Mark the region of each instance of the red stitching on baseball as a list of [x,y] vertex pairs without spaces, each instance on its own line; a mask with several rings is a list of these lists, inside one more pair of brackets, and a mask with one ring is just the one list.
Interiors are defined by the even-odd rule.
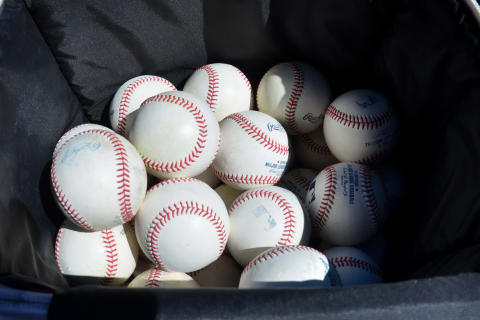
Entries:
[[127,86],[123,92],[120,103],[119,110],[119,114],[117,122],[117,130],[121,135],[125,135],[126,125],[126,118],[129,113],[130,103],[131,96],[137,88],[143,84],[151,82],[160,82],[170,87],[172,91],[176,91],[176,88],[167,80],[157,76],[146,76],[141,78],[134,81]]
[[192,115],[197,125],[198,131],[198,136],[192,150],[185,158],[178,161],[170,162],[157,162],[140,153],[141,156],[144,162],[147,167],[158,172],[168,173],[172,173],[184,170],[197,161],[206,147],[208,132],[206,121],[200,109],[194,105],[194,103],[184,98],[171,95],[160,94],[146,100],[142,105],[152,102],[165,102],[175,104],[183,108]]
[[235,113],[230,115],[225,119],[229,119],[235,122],[252,138],[258,142],[267,149],[277,154],[284,155],[288,155],[289,149],[289,145],[283,145],[275,141],[266,134],[252,123],[248,118],[243,115],[239,113]]
[[285,108],[285,119],[287,125],[293,133],[298,133],[297,124],[295,120],[295,114],[298,103],[303,91],[304,87],[304,73],[300,65],[296,63],[287,63],[293,69],[294,75],[294,81],[292,91],[288,100],[287,104]]
[[359,168],[360,183],[360,187],[362,191],[366,207],[367,207],[373,223],[376,230],[378,230],[381,223],[381,219],[379,215],[378,210],[376,199],[373,188],[372,184],[370,168],[363,166]]
[[210,65],[205,65],[196,70],[203,70],[207,73],[208,77],[208,81],[209,81],[207,94],[206,101],[213,113],[216,109],[216,106],[218,98],[219,86],[219,76],[216,70]]
[[64,228],[62,226],[58,231],[55,244],[55,254],[56,262],[62,274],[64,274],[63,268],[62,268],[60,260],[60,250],[61,240],[63,233]]
[[184,178],[181,177],[177,178],[173,178],[162,181],[151,187],[146,193],[146,194],[150,194],[149,193],[167,185],[170,185],[182,182],[196,182],[200,181],[200,180],[193,178]]
[[304,134],[306,135],[301,135],[299,136],[301,143],[302,141],[307,148],[311,152],[323,155],[332,155],[331,151],[330,150],[326,144],[325,145],[319,144],[312,139],[308,134]]
[[296,225],[295,214],[291,204],[281,195],[277,193],[271,191],[261,190],[253,190],[248,192],[244,193],[234,201],[229,210],[229,213],[243,203],[251,199],[258,198],[263,198],[271,200],[280,207],[283,213],[284,225],[283,231],[281,237],[278,241],[276,245],[279,246],[284,246],[290,244],[294,237],[295,229]]
[[159,287],[159,281],[161,280],[161,276],[164,272],[165,271],[155,268],[153,268],[149,274],[145,287]]
[[381,148],[383,149],[378,150],[375,154],[368,156],[356,161],[353,161],[356,163],[366,165],[373,165],[382,160],[388,155],[388,153],[385,149]]
[[219,242],[218,258],[222,254],[225,248],[227,237],[225,227],[219,216],[217,216],[213,209],[203,204],[193,201],[180,201],[160,210],[151,223],[148,229],[146,241],[148,252],[155,262],[162,270],[169,271],[163,262],[158,251],[157,243],[159,234],[164,226],[174,218],[178,216],[187,215],[196,215],[205,218],[212,223],[212,225],[215,229]]
[[111,230],[107,229],[102,231],[102,238],[105,249],[105,253],[107,266],[106,267],[105,278],[103,282],[105,284],[109,283],[117,276],[118,268],[118,254],[116,240],[114,235]]
[[229,174],[219,171],[212,167],[215,175],[220,179],[225,182],[245,184],[266,185],[273,185],[277,183],[280,179],[279,177],[271,176],[264,176],[237,174]]
[[246,76],[241,70],[234,66],[232,66],[237,72],[243,80],[247,86],[247,87],[249,90],[251,95],[253,94],[252,92],[252,88],[250,82]]
[[337,178],[337,174],[335,169],[331,166],[325,168],[321,173],[324,177],[326,174],[325,181],[325,188],[319,209],[315,215],[312,220],[312,224],[317,231],[320,231],[325,225],[328,219],[329,214],[332,207],[334,203],[336,191]]
[[380,271],[376,266],[372,264],[356,258],[350,257],[335,257],[332,259],[330,259],[331,263],[333,264],[335,268],[344,267],[349,267],[358,268],[381,277],[381,273]]
[[[262,254],[256,258],[246,265],[242,272],[242,275],[250,270],[255,266],[259,264],[267,261],[274,258],[279,255],[284,254],[301,251],[307,251],[312,252],[318,254],[326,260],[326,257],[322,253],[315,249],[306,246],[296,245],[291,245],[289,246],[283,246],[277,247]],[[327,266],[326,265],[328,271],[328,264]]]
[[64,133],[57,142],[55,146],[54,151],[55,149],[57,154],[59,150],[60,149],[58,149],[61,144],[63,144],[64,140],[65,140],[68,133],[72,130],[76,128],[79,128],[85,126],[90,125],[90,123],[83,123],[85,124],[81,124],[74,127]]
[[[76,134],[69,139],[68,141],[77,136],[93,133],[105,136],[114,148],[115,158],[116,162],[115,164],[117,173],[116,178],[118,200],[120,209],[121,217],[124,222],[128,222],[134,217],[135,213],[132,208],[130,194],[130,177],[128,160],[127,156],[127,152],[120,139],[112,132],[101,129],[90,129]],[[71,217],[75,221],[84,228],[89,231],[95,231],[93,227],[80,214],[70,203],[66,197],[58,181],[56,174],[57,156],[68,143],[64,143],[60,150],[54,157],[51,169],[52,184],[56,195],[62,207]]]
[[328,116],[334,120],[347,127],[365,130],[377,129],[382,126],[392,118],[392,113],[388,111],[383,113],[379,114],[360,116],[356,115],[348,114],[339,110],[335,106],[331,105],[326,109],[325,115]]

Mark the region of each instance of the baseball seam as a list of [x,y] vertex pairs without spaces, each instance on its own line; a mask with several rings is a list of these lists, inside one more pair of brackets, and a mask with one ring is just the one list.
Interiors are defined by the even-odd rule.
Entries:
[[124,136],[126,134],[125,129],[126,131],[126,118],[129,113],[131,98],[137,88],[143,84],[151,82],[160,82],[165,84],[170,87],[172,91],[176,91],[176,88],[167,80],[160,77],[154,76],[147,76],[136,80],[129,84],[125,89],[122,94],[120,102],[118,119],[117,120],[117,132]]
[[250,82],[246,76],[241,70],[234,66],[233,67],[240,76],[243,81],[244,81],[247,86],[248,90],[249,90],[251,95],[252,95],[252,87],[250,83]]
[[150,256],[159,267],[163,270],[168,271],[168,269],[163,262],[158,251],[156,244],[158,240],[159,234],[164,226],[177,216],[187,215],[196,215],[205,218],[210,221],[215,230],[216,231],[219,243],[218,257],[222,254],[225,248],[227,237],[225,227],[219,216],[217,216],[213,209],[203,204],[193,201],[179,201],[181,202],[174,203],[165,208],[161,209],[149,225],[146,238],[147,250]]
[[78,128],[83,127],[91,124],[89,123],[83,123],[85,124],[81,124],[74,127],[69,130],[66,131],[60,138],[57,142],[54,149],[55,150],[57,151],[54,153],[54,157],[59,150],[59,146],[63,144],[66,139],[67,134],[72,130],[75,128]]
[[119,260],[117,246],[115,236],[111,230],[107,229],[102,231],[102,239],[105,249],[106,263],[107,263],[106,267],[105,278],[103,282],[104,284],[108,284],[117,276],[118,268],[118,258]]
[[348,257],[335,257],[331,259],[330,260],[333,265],[336,269],[342,267],[351,267],[360,269],[378,276],[381,276],[381,273],[379,269],[374,265],[370,263],[364,261],[357,258],[350,257],[346,256]]
[[392,113],[388,111],[383,113],[370,115],[360,116],[356,115],[348,114],[339,110],[335,106],[331,105],[326,109],[325,115],[346,127],[350,127],[359,130],[368,130],[377,129],[382,126],[392,118]]
[[321,202],[318,210],[312,220],[312,224],[317,231],[321,231],[327,222],[330,211],[334,203],[336,191],[337,179],[337,174],[335,168],[329,166],[323,171],[326,176],[325,184],[325,188]]
[[276,184],[280,179],[279,177],[271,176],[250,175],[244,174],[230,174],[219,171],[212,167],[214,174],[221,180],[225,182],[242,184],[255,185],[267,185]]
[[177,161],[167,162],[159,162],[151,159],[139,152],[147,167],[158,172],[169,173],[174,173],[186,169],[198,160],[206,147],[208,132],[208,127],[206,123],[206,120],[200,109],[194,105],[194,103],[184,98],[171,95],[166,95],[160,94],[146,100],[142,105],[154,102],[165,102],[174,104],[180,106],[190,113],[191,113],[198,127],[198,134],[196,142],[194,143],[193,150],[183,159]]
[[63,267],[62,269],[60,258],[61,241],[64,229],[64,228],[61,227],[58,232],[57,235],[55,245],[55,254],[56,262],[58,266],[61,273],[64,274]]
[[209,106],[213,113],[214,111],[215,113],[218,98],[219,86],[219,76],[215,68],[210,65],[205,65],[196,70],[203,70],[207,73],[208,79],[208,89],[207,93],[206,102]]
[[380,160],[384,159],[387,156],[388,152],[384,151],[386,150],[382,148],[372,155],[365,157],[359,160],[355,161],[355,163],[366,165],[371,165],[376,163]]
[[380,217],[378,213],[378,209],[376,199],[373,188],[371,178],[371,173],[368,167],[363,166],[359,168],[360,182],[360,187],[362,191],[365,204],[368,210],[374,226],[375,230],[378,230],[381,223]]
[[304,73],[300,65],[296,63],[287,63],[292,69],[294,73],[294,81],[292,90],[285,108],[285,118],[286,124],[290,130],[294,133],[298,133],[297,124],[295,118],[295,114],[298,104],[300,98],[302,94],[304,87]]
[[176,184],[182,182],[199,182],[200,180],[193,178],[184,178],[181,177],[177,178],[173,178],[162,181],[151,187],[146,193],[147,194],[156,190],[160,188],[165,186],[170,185]]
[[332,154],[330,150],[326,144],[324,145],[320,144],[316,142],[307,134],[303,135],[299,136],[301,142],[306,146],[308,150],[314,153],[328,156],[332,155]]
[[292,180],[298,184],[302,189],[302,191],[307,192],[309,192],[308,191],[310,184],[312,181],[303,176],[297,171],[298,172],[293,172],[290,176]]
[[249,136],[258,142],[264,147],[269,150],[277,154],[284,155],[288,155],[289,149],[289,145],[283,145],[275,141],[266,134],[256,126],[246,117],[239,113],[234,113],[225,118],[231,120],[238,124]]
[[277,193],[271,191],[261,190],[255,190],[248,192],[244,193],[238,198],[234,201],[230,208],[229,213],[237,208],[242,204],[252,199],[257,198],[262,198],[272,200],[282,211],[284,222],[283,230],[280,238],[277,242],[276,246],[283,246],[287,245],[291,243],[294,237],[296,225],[295,212],[291,206],[290,202],[281,195]]
[[274,258],[280,255],[301,251],[307,251],[315,253],[322,256],[324,255],[315,249],[305,246],[298,245],[294,246],[285,246],[277,247],[262,254],[256,258],[246,265],[242,272],[242,275],[251,270],[255,266],[262,263]]
[[165,272],[161,270],[156,268],[153,268],[149,274],[148,278],[145,285],[147,287],[159,287],[159,283],[158,283],[161,279],[161,275]]

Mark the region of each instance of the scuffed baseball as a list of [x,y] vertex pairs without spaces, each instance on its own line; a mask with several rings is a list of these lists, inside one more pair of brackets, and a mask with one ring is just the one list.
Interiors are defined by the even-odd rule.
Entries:
[[328,108],[325,114],[324,127],[324,133],[326,142],[333,155],[340,161],[345,162],[357,162],[367,164],[378,164],[388,155],[395,145],[398,139],[398,122],[389,101],[382,95],[376,92],[369,90],[353,90],[345,93],[336,98]]
[[200,174],[208,168],[214,159],[220,145],[220,132],[218,123],[207,105],[187,92],[173,91],[163,93],[146,100],[138,112],[129,133],[129,139],[136,148],[142,157],[149,173],[161,179],[167,179],[177,177],[192,177]]
[[188,275],[182,272],[166,271],[156,268],[151,269],[147,270],[140,274],[131,281],[128,286],[130,288],[176,288],[180,289],[193,288],[198,288],[200,287],[197,282]]
[[323,169],[312,182],[306,197],[306,205],[311,217],[313,233],[330,243],[336,245],[357,245],[367,240],[380,230],[385,219],[386,196],[379,177],[366,166],[353,163],[339,163]]
[[90,129],[85,131],[81,131],[65,141],[54,156],[51,169],[51,180],[55,197],[58,205],[67,218],[78,225],[89,231],[97,231],[114,227],[127,222],[133,219],[145,196],[147,181],[147,175],[143,161],[133,145],[124,138],[110,130],[96,129]]
[[222,255],[215,261],[206,267],[197,271],[188,274],[202,287],[238,287],[239,282],[242,269],[235,261],[234,259],[226,255]]
[[293,143],[294,148],[293,149],[297,160],[306,167],[315,170],[321,170],[330,165],[339,162],[331,152],[325,140],[323,132],[323,127],[315,131],[308,134],[294,136]]
[[324,253],[327,257],[332,267],[336,270],[341,282],[342,286],[363,285],[383,282],[380,268],[371,257],[369,257],[366,253],[359,249],[351,247],[335,247],[324,251]]
[[62,135],[56,144],[55,148],[54,149],[53,156],[54,158],[58,151],[63,145],[67,141],[72,137],[76,135],[81,132],[93,129],[112,131],[112,130],[104,126],[96,124],[90,123],[84,123],[86,124],[81,124],[76,126],[72,128]]
[[329,263],[326,257],[320,252],[312,248],[304,246],[283,246],[270,249],[260,254],[256,257],[244,268],[240,279],[239,288],[254,288],[277,287],[309,287],[328,286],[335,285],[329,275]]
[[305,229],[305,222],[303,209],[300,203],[296,197],[291,191],[275,186],[267,186],[253,189],[244,192],[235,200],[229,210],[230,221],[231,225],[231,232],[228,241],[228,248],[230,253],[239,264],[243,266],[247,264],[256,256],[261,252],[276,246],[297,245],[301,242]]
[[152,75],[141,75],[131,79],[122,84],[115,94],[111,102],[109,111],[110,121],[113,130],[124,136],[128,136],[128,132],[135,117],[136,112],[145,100],[158,94],[168,91],[175,91],[176,89],[174,85],[164,78]]
[[222,200],[215,191],[203,182],[192,178],[175,178],[161,182],[149,190],[135,220],[135,228],[138,242],[144,254],[162,270],[188,272],[196,271],[208,265],[217,259],[224,251],[230,230],[230,224],[227,210]]
[[221,185],[214,189],[224,202],[227,209],[229,209],[234,200],[240,195],[243,191],[235,189],[225,184]]
[[246,111],[244,112],[231,114],[220,123],[222,142],[219,152],[212,166],[215,173],[223,182],[236,189],[243,190],[264,186],[276,184],[285,170],[289,153],[288,138],[285,131],[278,121],[266,114],[256,111]]
[[311,132],[317,129],[322,125],[325,111],[331,100],[331,90],[327,80],[320,72],[313,67],[304,63],[294,62],[277,64],[267,71],[260,81],[257,92],[257,102],[259,111],[267,113],[279,121],[290,135],[305,134]]
[[63,226],[59,230],[56,238],[55,247],[55,255],[58,266],[62,274],[66,276],[71,285],[90,284],[119,285],[123,283],[128,279],[135,269],[139,251],[133,230],[127,223],[110,229],[93,232],[86,232],[82,230]]
[[317,176],[318,172],[307,168],[295,168],[282,176],[281,181],[282,186],[294,193],[297,196],[301,203],[305,203],[306,194],[313,179]]
[[223,63],[215,63],[203,66],[194,71],[192,75],[186,81],[183,91],[190,93],[206,103],[210,108],[219,122],[229,115],[233,113],[245,111],[252,108],[253,98],[251,84],[245,75],[236,67],[232,65]]

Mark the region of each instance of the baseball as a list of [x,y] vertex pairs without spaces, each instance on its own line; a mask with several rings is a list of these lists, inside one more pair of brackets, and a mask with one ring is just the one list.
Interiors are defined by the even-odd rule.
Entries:
[[243,192],[240,190],[234,189],[227,185],[223,184],[216,188],[215,187],[215,192],[219,195],[224,202],[227,209],[229,209],[234,200]]
[[198,288],[199,286],[192,277],[182,272],[166,271],[156,268],[151,269],[147,270],[140,274],[131,281],[128,286],[130,288],[140,287],[141,288],[177,288],[181,289],[192,288]]
[[324,253],[330,262],[330,266],[336,270],[342,286],[346,286],[370,284],[383,282],[380,267],[365,253],[363,251],[356,248],[348,247],[336,247],[328,249]]
[[324,127],[325,140],[333,155],[342,162],[355,162],[367,164],[376,164],[382,161],[393,148],[398,138],[398,123],[388,100],[383,96],[376,92],[368,90],[353,90],[345,93],[334,100],[328,108],[325,114]]
[[246,76],[235,66],[223,63],[215,63],[200,67],[189,77],[184,86],[183,91],[190,93],[197,97],[208,105],[219,122],[229,115],[233,113],[245,111],[251,109],[253,97],[251,85]]
[[330,286],[333,284],[329,276],[329,263],[326,257],[320,252],[312,248],[304,246],[283,246],[270,249],[262,253],[253,259],[243,270],[240,279],[239,288],[254,288],[277,287],[307,287]]
[[244,112],[231,114],[220,123],[220,127],[222,138],[222,144],[213,164],[213,169],[216,175],[225,183],[236,189],[244,190],[257,187],[276,184],[285,170],[288,158],[289,150],[287,134],[278,121],[266,114],[256,111],[246,111]]
[[54,156],[51,169],[51,180],[55,197],[59,206],[67,218],[78,225],[89,231],[97,231],[114,227],[127,222],[133,219],[145,196],[147,184],[147,176],[144,164],[134,146],[124,138],[110,130],[96,129],[90,129],[76,134],[65,141]]
[[367,240],[379,231],[385,219],[386,196],[379,177],[371,171],[367,166],[353,163],[339,163],[328,167],[321,171],[312,182],[306,197],[306,205],[311,217],[313,232],[329,243],[336,245],[357,245]]
[[202,287],[238,287],[240,276],[242,269],[235,261],[234,259],[226,255],[222,255],[215,261],[206,267],[188,274]]
[[318,173],[313,170],[305,168],[297,168],[290,171],[283,175],[280,182],[284,187],[294,193],[298,198],[303,205],[305,201],[306,194],[311,183]]
[[56,238],[55,247],[55,255],[58,266],[62,274],[66,276],[69,281],[72,285],[83,284],[121,284],[125,282],[133,272],[135,268],[138,255],[138,246],[136,242],[134,233],[131,227],[126,224],[109,229],[93,232],[86,232],[68,228],[62,226],[59,230]]
[[294,136],[293,146],[294,145],[293,150],[298,161],[308,168],[316,170],[321,170],[330,165],[339,162],[331,152],[325,140],[323,132],[323,127],[317,130],[308,134]]
[[235,200],[229,210],[231,229],[230,236],[228,240],[228,248],[230,253],[240,265],[244,266],[260,253],[275,246],[296,245],[300,244],[305,228],[305,224],[304,213],[301,205],[296,197],[291,191],[275,186],[267,186],[253,189],[244,192]]
[[115,94],[110,104],[109,117],[110,115],[110,122],[113,130],[126,137],[133,121],[136,113],[135,111],[139,109],[142,103],[147,99],[163,92],[176,90],[175,86],[166,79],[152,75],[143,75],[131,79],[122,84]]
[[69,130],[62,135],[56,144],[54,149],[53,156],[54,158],[58,151],[65,143],[67,141],[72,137],[76,135],[81,132],[93,129],[112,131],[112,130],[108,128],[101,125],[90,123],[84,123],[86,124],[81,124],[74,127]]
[[167,179],[177,177],[192,177],[200,174],[208,168],[214,159],[220,144],[220,132],[218,123],[206,104],[189,94],[181,91],[173,91],[161,94],[148,99],[143,103],[129,132],[129,139],[136,148],[142,157],[149,173],[161,179]]
[[218,186],[221,182],[218,178],[213,171],[212,167],[210,166],[204,171],[200,174],[194,177],[194,178],[204,182],[208,184],[211,188],[214,188]]
[[161,182],[149,189],[135,220],[135,228],[138,242],[144,254],[162,270],[171,271],[191,272],[201,269],[214,261],[223,253],[230,231],[230,224],[227,210],[221,198],[207,184],[192,178],[176,178]]
[[313,67],[303,63],[292,62],[290,63],[281,63],[274,66],[262,77],[257,90],[257,102],[259,111],[267,113],[279,121],[291,135],[304,134],[311,132],[317,129],[322,125],[325,111],[331,99],[331,92],[330,87],[325,77]]

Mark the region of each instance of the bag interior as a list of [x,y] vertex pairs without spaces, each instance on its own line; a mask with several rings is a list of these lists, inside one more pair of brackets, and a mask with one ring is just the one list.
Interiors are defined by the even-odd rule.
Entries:
[[[196,68],[209,63],[222,62],[233,64],[245,73],[255,90],[262,75],[276,63],[297,60],[313,65],[327,77],[336,96],[350,89],[365,88],[377,90],[389,98],[400,120],[401,137],[393,158],[405,173],[407,192],[398,207],[390,215],[384,230],[387,246],[383,270],[387,283],[480,272],[480,74],[475,24],[468,11],[455,1],[439,0],[366,1],[346,0],[299,1],[269,0],[242,1],[238,0],[155,1],[151,0],[120,2],[115,1],[5,0],[0,15],[0,208],[0,282],[36,291],[63,292],[68,286],[56,264],[53,251],[56,232],[64,220],[51,193],[50,176],[51,155],[56,142],[65,131],[79,123],[92,122],[108,126],[108,104],[122,82],[138,75],[153,74],[166,78],[179,88]],[[211,291],[207,294],[213,299],[220,293]],[[174,291],[168,299],[174,299],[181,293]]]

